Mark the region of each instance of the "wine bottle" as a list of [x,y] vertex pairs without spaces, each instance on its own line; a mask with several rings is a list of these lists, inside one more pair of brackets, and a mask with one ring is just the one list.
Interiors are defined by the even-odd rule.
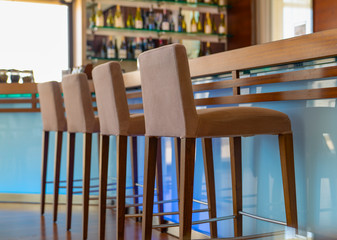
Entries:
[[91,11],[91,15],[89,19],[89,28],[94,28],[96,24],[96,17],[94,5],[91,9],[92,13]]
[[110,59],[115,59],[117,58],[116,53],[115,47],[112,39],[112,35],[111,37],[110,35],[108,44],[107,49],[107,57]]
[[116,37],[114,42],[115,54],[115,58],[118,58],[119,54],[117,53],[119,53],[118,48],[117,41]]
[[213,15],[212,28],[212,32],[213,34],[217,34],[218,32],[217,26],[216,26],[215,22],[215,18]]
[[165,8],[163,11],[163,18],[161,24],[161,30],[165,31],[169,31],[170,29],[170,24],[168,16],[167,11]]
[[129,13],[128,16],[126,24],[127,29],[128,28],[134,28],[134,23],[133,18],[131,13]]
[[114,19],[113,16],[112,11],[110,8],[108,14],[106,21],[106,26],[109,27],[113,27],[114,23]]
[[[183,24],[184,22],[184,17],[181,12],[181,8],[179,8],[178,19],[178,32],[184,32]],[[186,22],[185,24],[185,32],[186,30]]]
[[201,14],[199,13],[198,21],[197,26],[197,31],[199,32],[203,32],[203,28],[201,20],[201,16],[200,18]]
[[197,28],[197,23],[195,19],[195,13],[194,11],[192,16],[191,23],[191,28],[190,32],[192,33],[196,33],[198,31]]
[[143,21],[140,8],[138,7],[136,11],[135,20],[135,28],[138,29],[143,29]]
[[220,18],[220,25],[219,23],[218,33],[222,35],[226,34],[226,27],[225,22],[224,15],[225,14],[221,13]]
[[126,59],[127,57],[127,45],[125,37],[123,37],[122,40],[121,45],[119,51],[119,58],[122,59]]
[[171,13],[170,18],[170,31],[175,32],[175,24],[173,19],[173,15]]
[[207,11],[206,16],[206,18],[204,22],[204,33],[209,34],[213,33],[212,32],[212,23],[210,17],[210,15]]
[[107,51],[106,38],[103,38],[102,40],[102,44],[100,53],[100,57],[103,58],[107,58]]
[[152,5],[151,4],[150,10],[148,14],[148,29],[150,30],[154,30],[156,29],[155,22],[155,17]]
[[134,52],[134,58],[138,58],[141,53],[143,52],[142,47],[142,43],[140,39],[138,37],[136,40],[136,46]]
[[116,8],[115,16],[114,17],[115,27],[118,28],[124,28],[124,23],[123,16],[121,12],[120,5],[117,5]]
[[211,51],[210,42],[207,42],[206,47],[206,51],[205,49],[204,55],[206,56],[211,54]]
[[200,40],[200,45],[198,57],[200,57],[204,55],[203,46],[203,44]]
[[98,6],[96,14],[96,26],[99,27],[103,27],[104,25],[104,16],[101,8],[101,4],[98,3]]

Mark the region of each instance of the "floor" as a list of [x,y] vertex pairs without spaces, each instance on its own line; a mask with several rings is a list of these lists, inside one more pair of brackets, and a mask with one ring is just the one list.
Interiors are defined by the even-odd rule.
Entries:
[[[65,218],[65,205],[61,205],[59,208],[58,220],[56,224],[53,224],[52,219],[52,205],[46,205],[46,212],[44,216],[40,216],[40,208],[39,204],[24,204],[0,203],[0,240],[65,240],[80,240],[82,235],[81,232],[81,206],[74,206],[73,211],[72,230],[69,232],[66,231]],[[137,223],[133,220],[127,218],[126,222],[125,239],[130,240],[136,240],[141,239],[141,223]],[[90,209],[89,222],[89,229],[88,240],[96,240],[98,233],[98,216],[97,207],[91,205]],[[107,210],[107,219],[106,240],[115,240],[115,235],[114,231],[115,225],[115,217],[112,211]],[[152,240],[175,240],[178,238],[153,230],[153,235]]]

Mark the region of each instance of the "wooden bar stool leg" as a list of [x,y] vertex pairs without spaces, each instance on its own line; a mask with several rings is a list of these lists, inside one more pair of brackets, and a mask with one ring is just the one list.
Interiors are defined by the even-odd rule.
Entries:
[[179,219],[179,230],[180,240],[191,239],[192,216],[193,198],[194,167],[195,161],[195,138],[182,138],[181,141],[181,164],[180,171],[181,169],[180,180],[180,199],[179,212],[180,210]]
[[83,195],[83,213],[82,223],[83,239],[87,239],[88,227],[89,200],[90,182],[91,157],[92,134],[93,133],[84,133],[83,136],[83,191],[82,189]]
[[99,172],[100,170],[99,177],[100,181],[99,186],[99,225],[98,223],[99,230],[99,234],[98,239],[103,240],[105,239],[105,235],[106,215],[106,208],[107,186],[108,169],[109,151],[109,136],[105,135],[100,135],[100,161]]
[[[133,188],[133,195],[138,195],[138,186],[135,185],[138,183],[138,165],[137,146],[137,137],[135,136],[129,138],[130,153],[131,165],[132,180]],[[134,204],[138,204],[139,203],[139,199],[138,197],[134,197]],[[135,210],[136,215],[139,211],[139,209],[136,205]],[[138,219],[136,216],[136,221],[138,221]]]
[[180,150],[181,144],[181,139],[179,138],[174,138],[175,157],[176,171],[177,190],[178,199],[179,199],[179,195],[180,183],[179,178],[180,180],[180,164],[181,148]]
[[47,168],[48,158],[48,154],[49,138],[50,132],[48,131],[43,131],[42,136],[42,156],[41,175],[41,203],[40,207],[41,215],[43,215],[45,211],[45,202],[46,186]]
[[62,131],[58,131],[57,133],[56,131],[55,142],[55,153],[54,172],[54,193],[53,212],[53,221],[56,222],[57,220],[58,207],[59,193],[60,176],[61,158],[62,149],[63,133]]
[[[210,219],[211,218],[216,218],[216,201],[215,190],[214,169],[213,159],[212,144],[212,139],[210,138],[203,138],[202,140],[203,156],[205,172],[205,176],[208,202],[209,214]],[[210,222],[210,232],[211,238],[217,238],[217,222]]]
[[117,150],[117,191],[116,208],[117,214],[116,212],[117,218],[116,224],[117,228],[117,238],[115,239],[124,239],[124,235],[125,215],[125,205],[126,177],[126,173],[127,151],[127,136],[123,136],[119,135],[120,136],[116,136]]
[[230,150],[231,166],[232,184],[233,206],[233,215],[235,215],[234,224],[234,233],[235,237],[243,236],[242,235],[242,215],[238,213],[240,212],[238,211],[242,211],[242,158],[241,141],[241,137],[231,137],[229,138],[230,144]]
[[279,134],[279,144],[281,164],[284,193],[285,208],[286,214],[287,225],[294,228],[298,228],[297,215],[296,191],[295,178],[294,162],[293,143],[293,139],[292,133],[287,134]]
[[[162,163],[161,138],[158,138],[157,148],[156,165],[156,178],[157,196],[157,200],[159,201],[163,201],[163,184],[162,167]],[[163,204],[158,204],[158,211],[160,212],[164,212],[164,208]],[[159,216],[159,224],[163,224],[164,222],[164,218],[163,216]],[[160,228],[161,232],[166,232],[167,230],[167,228]]]
[[144,178],[143,201],[143,208],[142,231],[142,240],[151,240],[152,228],[153,206],[154,199],[154,195],[155,177],[156,165],[157,147],[158,141],[156,137],[145,137],[145,146],[144,169]]
[[75,146],[75,133],[69,133],[68,131],[67,138],[67,189],[66,198],[67,212],[66,223],[67,227],[67,231],[71,229],[72,208],[73,190],[73,184],[74,166]]

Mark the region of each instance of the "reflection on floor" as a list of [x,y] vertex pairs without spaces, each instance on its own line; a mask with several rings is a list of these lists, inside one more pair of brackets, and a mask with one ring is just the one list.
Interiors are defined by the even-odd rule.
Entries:
[[[65,205],[60,205],[59,210],[58,220],[56,224],[53,224],[52,217],[52,205],[46,205],[46,211],[45,216],[40,216],[40,206],[37,204],[24,204],[0,203],[0,240],[47,240],[51,239],[56,240],[78,240],[82,238],[81,229],[82,229],[81,224],[82,217],[81,210],[81,206],[73,206],[73,213],[72,230],[69,232],[66,231],[65,210]],[[89,222],[89,227],[88,240],[94,240],[98,238],[98,209],[95,205],[90,207]],[[126,222],[125,239],[132,240],[136,240],[141,239],[141,223],[137,223],[133,220],[127,218]],[[108,210],[107,213],[107,218],[106,239],[115,239],[115,216],[113,212]],[[172,240],[177,238],[153,230],[153,240]]]

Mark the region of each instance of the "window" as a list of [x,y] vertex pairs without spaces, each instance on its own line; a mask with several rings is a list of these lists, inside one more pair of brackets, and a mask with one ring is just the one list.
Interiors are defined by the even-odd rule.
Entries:
[[62,70],[69,69],[68,18],[68,7],[63,5],[4,1],[0,1],[0,69],[34,70],[34,74],[35,82],[42,82],[54,80],[61,81],[62,75]]

